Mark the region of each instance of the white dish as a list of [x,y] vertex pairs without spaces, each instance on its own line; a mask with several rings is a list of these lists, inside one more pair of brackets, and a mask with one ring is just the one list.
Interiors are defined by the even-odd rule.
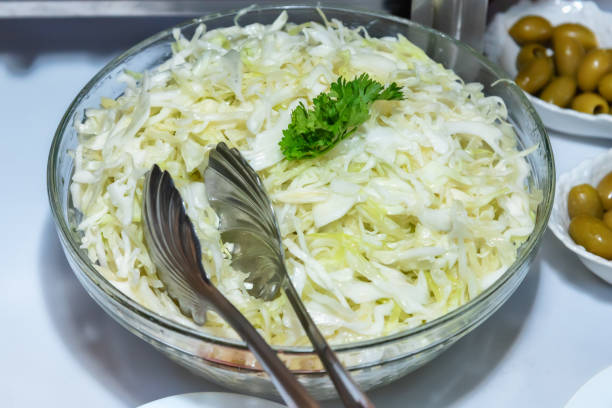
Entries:
[[198,393],[193,393],[177,395],[164,398],[142,405],[138,408],[215,408],[224,407],[228,408],[232,407],[249,408],[287,408],[283,405],[267,400],[259,398],[237,394],[217,392],[200,392]]
[[599,182],[608,172],[612,171],[612,149],[594,158],[586,160],[570,171],[561,175],[557,181],[553,208],[551,214],[548,225],[554,234],[567,248],[576,253],[583,264],[596,275],[612,285],[612,262],[586,251],[582,246],[576,244],[570,236],[568,230],[570,221],[567,208],[567,200],[568,194],[571,188],[579,184],[588,183],[595,187]]
[[[591,28],[597,37],[600,48],[612,48],[612,13],[601,11],[595,2],[585,1],[584,2],[555,0],[533,3],[524,0],[508,9],[505,13],[498,13],[486,31],[484,41],[484,50],[486,55],[501,66],[513,79],[517,73],[515,65],[516,58],[520,49],[508,33],[511,26],[521,17],[532,14],[543,16],[549,20],[553,25],[569,22],[577,22]],[[612,115],[605,114],[597,115],[586,114],[569,109],[564,109],[552,104],[545,102],[534,96],[527,95],[547,128],[560,132],[577,136],[612,138]]]
[[582,408],[586,407],[591,408],[607,408],[612,407],[612,365],[597,374],[581,387],[568,402],[565,406],[565,408]]

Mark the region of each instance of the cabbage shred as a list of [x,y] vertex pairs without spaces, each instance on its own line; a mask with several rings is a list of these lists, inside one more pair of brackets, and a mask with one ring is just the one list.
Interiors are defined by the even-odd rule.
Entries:
[[[103,99],[99,108],[86,110],[84,121],[75,123],[79,138],[71,187],[72,203],[84,215],[79,227],[84,248],[100,273],[126,294],[153,311],[187,325],[194,326],[167,295],[144,245],[140,211],[144,175],[155,163],[172,174],[200,240],[204,265],[212,281],[272,344],[299,345],[309,344],[284,295],[268,303],[248,295],[244,280],[247,275],[232,269],[230,250],[220,241],[217,216],[207,202],[203,177],[209,150],[221,141],[238,148],[259,173],[275,207],[286,252],[287,267],[294,285],[323,334],[333,343],[343,343],[385,335],[430,321],[471,300],[514,262],[519,245],[532,233],[539,194],[526,189],[529,167],[524,157],[531,149],[520,151],[503,102],[497,97],[484,97],[480,83],[465,84],[451,71],[432,61],[405,37],[370,38],[364,29],[350,29],[337,20],[297,25],[288,22],[284,11],[272,25],[235,26],[208,31],[202,24],[188,40],[177,29],[170,59],[146,73],[123,72],[125,91],[118,99]],[[382,84],[402,86],[404,100],[373,102],[368,120],[331,150],[315,159],[287,161],[278,145],[297,105],[313,108],[313,99],[340,77],[353,78],[365,73]],[[210,311],[202,330],[223,336],[236,336],[224,321]]]

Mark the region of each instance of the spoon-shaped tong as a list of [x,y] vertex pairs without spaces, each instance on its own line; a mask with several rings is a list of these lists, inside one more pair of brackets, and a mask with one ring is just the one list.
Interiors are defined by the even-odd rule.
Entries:
[[222,141],[210,152],[209,163],[204,176],[209,203],[220,218],[220,228],[222,241],[233,243],[232,258],[232,266],[249,274],[246,280],[252,285],[249,294],[267,300],[275,299],[282,287],[305,331],[334,384],[339,395],[345,405],[349,407],[374,407],[369,399],[359,388],[344,368],[307,311],[291,281],[285,266],[281,237],[274,211],[259,177],[236,148],[231,149]]
[[183,313],[191,316],[196,323],[201,324],[205,322],[207,308],[212,309],[231,325],[242,338],[267,372],[284,400],[291,407],[319,407],[318,403],[313,399],[244,316],[223,296],[209,280],[201,262],[201,248],[190,219],[186,214],[181,197],[168,172],[163,172],[155,165],[147,174],[143,194],[143,219],[145,240],[152,260],[156,266],[159,278],[164,282],[168,293],[178,304]]

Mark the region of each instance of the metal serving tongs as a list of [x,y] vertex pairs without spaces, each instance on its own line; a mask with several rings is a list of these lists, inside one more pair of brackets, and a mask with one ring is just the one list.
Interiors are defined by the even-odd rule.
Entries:
[[162,172],[156,164],[152,170],[147,173],[143,193],[143,219],[145,240],[152,260],[156,266],[159,277],[165,285],[168,293],[178,304],[183,313],[191,316],[196,323],[201,324],[205,322],[207,308],[212,309],[228,322],[243,339],[269,375],[283,399],[291,407],[319,407],[318,403],[312,398],[246,318],[227,300],[209,280],[201,262],[201,248],[190,219],[186,214],[181,197],[168,172]]
[[333,382],[336,389],[345,406],[350,407],[374,407],[369,399],[359,388],[344,368],[308,313],[290,279],[285,266],[281,237],[273,208],[258,176],[237,149],[230,149],[226,144],[221,142],[210,152],[208,165],[204,175],[207,196],[209,203],[220,218],[220,228],[222,240],[233,244],[232,255],[232,266],[249,274],[246,280],[253,286],[247,291],[253,296],[267,300],[274,299],[283,289],[313,346]]

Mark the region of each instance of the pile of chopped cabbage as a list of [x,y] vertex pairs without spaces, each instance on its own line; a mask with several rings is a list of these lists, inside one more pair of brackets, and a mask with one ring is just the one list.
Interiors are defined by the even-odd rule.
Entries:
[[[208,31],[201,24],[189,40],[176,29],[171,58],[147,73],[123,72],[125,91],[118,99],[103,99],[99,109],[87,109],[84,121],[75,124],[79,138],[71,187],[73,204],[82,214],[82,246],[101,273],[128,296],[157,313],[184,324],[194,325],[167,295],[144,245],[140,211],[144,174],[156,163],[172,174],[201,241],[204,265],[214,283],[272,344],[298,345],[309,344],[284,294],[269,303],[248,295],[244,280],[246,275],[231,268],[231,256],[220,240],[217,215],[208,204],[202,177],[210,148],[222,141],[239,149],[262,177],[278,216],[290,276],[315,322],[333,344],[382,336],[430,321],[469,301],[499,277],[515,259],[518,247],[532,232],[540,193],[527,191],[528,165],[524,157],[536,147],[520,151],[503,101],[496,97],[484,97],[480,83],[465,84],[451,71],[432,61],[405,37],[370,38],[364,28],[351,29],[336,20],[296,25],[288,22],[284,12],[270,25],[235,26]],[[375,101],[369,120],[348,139],[317,159],[290,161],[283,158],[278,144],[292,111],[301,102],[310,107],[314,98],[340,76],[351,79],[363,73],[384,84],[394,82],[403,87],[404,101]],[[210,311],[203,330],[228,337],[236,335],[222,319]]]

